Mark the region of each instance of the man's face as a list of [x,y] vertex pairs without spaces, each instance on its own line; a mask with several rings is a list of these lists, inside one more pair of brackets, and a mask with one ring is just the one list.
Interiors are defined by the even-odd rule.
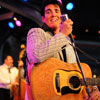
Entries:
[[11,56],[7,56],[7,58],[6,58],[4,63],[10,67],[13,66],[13,58]]
[[50,4],[46,6],[44,10],[46,10],[43,12],[45,12],[43,17],[42,15],[42,20],[47,26],[48,24],[48,27],[52,28],[50,29],[54,29],[54,30],[59,28],[61,21],[61,17],[60,19],[61,13],[61,11],[59,6],[55,4]]

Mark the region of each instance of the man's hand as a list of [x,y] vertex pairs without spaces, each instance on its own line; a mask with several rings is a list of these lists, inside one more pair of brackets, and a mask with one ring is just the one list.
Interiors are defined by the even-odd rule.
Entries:
[[11,94],[13,95],[18,94],[19,83],[17,82],[12,82],[11,85]]
[[23,67],[24,64],[22,60],[19,60],[18,62],[18,66]]
[[93,86],[93,89],[91,95],[90,93],[90,98],[87,97],[83,100],[100,100],[100,93],[97,87],[98,86]]
[[60,32],[64,34],[66,38],[69,34],[73,33],[72,32],[72,28],[73,22],[71,19],[67,19],[69,20],[65,20],[61,25],[60,28]]

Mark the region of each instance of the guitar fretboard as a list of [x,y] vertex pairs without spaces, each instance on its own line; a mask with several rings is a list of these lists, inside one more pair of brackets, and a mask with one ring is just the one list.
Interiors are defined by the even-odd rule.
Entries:
[[[92,79],[90,78],[86,78],[86,81],[87,85],[100,85],[100,78],[92,78]],[[81,85],[85,85],[84,82],[83,78],[82,80],[81,78]]]

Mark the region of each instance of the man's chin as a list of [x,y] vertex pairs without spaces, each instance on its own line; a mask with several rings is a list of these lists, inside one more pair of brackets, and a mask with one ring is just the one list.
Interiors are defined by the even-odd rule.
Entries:
[[54,30],[58,28],[57,25],[54,25],[50,26],[50,28]]

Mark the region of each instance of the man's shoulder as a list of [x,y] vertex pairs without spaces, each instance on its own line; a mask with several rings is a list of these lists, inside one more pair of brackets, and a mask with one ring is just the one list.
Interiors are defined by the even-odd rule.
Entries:
[[18,71],[18,67],[17,69],[15,66],[10,69]]
[[3,65],[0,65],[0,71],[3,67]]
[[0,64],[0,68],[3,68],[7,65],[3,64],[1,66]]
[[4,65],[0,65],[0,69],[2,66]]
[[32,28],[28,31],[28,35],[33,34],[31,33],[36,33],[39,32],[37,33],[42,32],[46,32],[41,28]]

